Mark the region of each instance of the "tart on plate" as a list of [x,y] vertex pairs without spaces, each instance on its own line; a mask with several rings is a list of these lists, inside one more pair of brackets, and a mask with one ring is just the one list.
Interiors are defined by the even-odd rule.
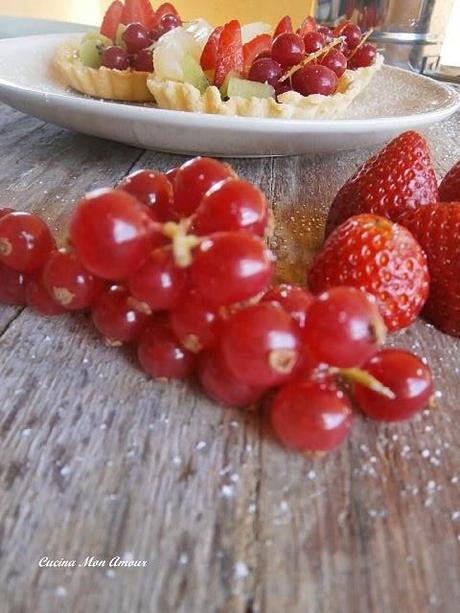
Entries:
[[360,94],[383,64],[383,58],[356,25],[346,21],[332,30],[309,17],[294,33],[291,20],[286,16],[274,31],[267,24],[257,23],[241,27],[238,21],[234,20],[211,31],[206,41],[199,41],[183,28],[179,27],[165,34],[154,48],[155,72],[147,78],[147,84],[160,108],[225,115],[306,119],[340,117],[355,98]]
[[99,31],[87,32],[79,42],[70,41],[58,49],[54,63],[61,77],[67,85],[82,93],[99,98],[132,102],[141,102],[152,101],[153,97],[146,83],[148,77],[153,70],[153,49],[157,41],[167,32],[183,24],[174,6],[169,3],[162,4],[155,12],[149,0],[125,0],[124,4],[120,0],[116,0],[108,7]]

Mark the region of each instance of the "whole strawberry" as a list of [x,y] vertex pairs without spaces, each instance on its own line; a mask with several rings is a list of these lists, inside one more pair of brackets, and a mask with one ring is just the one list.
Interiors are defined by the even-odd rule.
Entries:
[[383,150],[362,165],[358,171],[338,192],[330,208],[326,229],[327,236],[336,227],[353,215],[364,213],[370,213],[386,217],[397,222],[402,214],[419,206],[439,201],[437,183],[427,143],[421,135],[413,131],[409,131],[402,134],[388,144]]
[[315,259],[309,273],[309,286],[313,293],[319,293],[336,286],[352,286],[364,290],[375,297],[388,330],[393,331],[406,327],[412,323],[420,312],[427,298],[429,289],[429,275],[426,257],[421,247],[407,229],[385,218],[369,214],[362,214],[350,218],[332,233]]
[[460,159],[450,170],[446,175],[440,184],[439,189],[440,202],[453,202],[460,201]]
[[454,336],[460,337],[460,202],[445,204],[437,204],[426,206],[405,215],[402,221],[418,239],[427,254],[431,280],[431,285],[429,297],[423,312],[424,316],[443,331]]

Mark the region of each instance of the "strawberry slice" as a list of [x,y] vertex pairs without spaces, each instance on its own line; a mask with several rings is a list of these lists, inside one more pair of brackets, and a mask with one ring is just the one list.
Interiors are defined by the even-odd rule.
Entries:
[[409,131],[402,134],[392,141],[380,152],[361,166],[358,171],[338,192],[331,206],[327,222],[327,234],[351,216],[362,213],[371,213],[383,216],[398,222],[401,215],[420,206],[439,201],[437,183],[427,142],[421,135],[413,131]]
[[203,49],[202,54],[200,60],[201,67],[203,71],[214,70],[216,66],[219,40],[224,26],[218,26],[213,30],[206,43]]
[[143,23],[144,17],[143,3],[139,0],[125,0],[125,4],[123,10],[121,18],[121,22],[125,25],[132,23],[142,23],[145,27],[144,21]]
[[227,75],[231,72],[238,74],[242,74],[244,66],[243,49],[240,23],[236,20],[232,20],[225,25],[220,36],[219,40],[216,65],[215,84],[218,88],[222,85]]
[[120,23],[124,7],[120,0],[116,0],[111,3],[106,12],[103,19],[100,29],[101,34],[107,37],[113,41],[115,40],[117,29]]
[[316,21],[313,17],[309,16],[305,18],[300,27],[297,31],[297,34],[303,38],[307,33],[318,30],[317,29],[317,25]]
[[157,22],[156,12],[154,10],[150,0],[139,0],[139,1],[143,15],[143,20],[142,22],[148,30],[152,30],[155,26]]
[[266,51],[270,52],[272,44],[272,37],[268,34],[260,34],[243,46],[244,70],[244,75],[248,75],[253,62],[260,54]]
[[292,33],[293,31],[293,26],[292,21],[290,16],[287,15],[281,19],[277,26],[273,35],[273,39],[274,39],[281,34],[286,33]]

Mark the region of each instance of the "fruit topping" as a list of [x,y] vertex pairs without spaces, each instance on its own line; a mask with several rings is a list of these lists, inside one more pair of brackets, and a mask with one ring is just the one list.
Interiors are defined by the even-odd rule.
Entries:
[[240,23],[236,19],[228,23],[224,26],[219,38],[217,53],[216,66],[214,81],[216,86],[220,87],[229,73],[242,74],[244,67],[243,49]]
[[315,64],[310,63],[302,67],[292,75],[292,86],[294,90],[304,96],[315,94],[319,94],[327,96],[331,95],[337,90],[338,79],[336,73],[323,65]]

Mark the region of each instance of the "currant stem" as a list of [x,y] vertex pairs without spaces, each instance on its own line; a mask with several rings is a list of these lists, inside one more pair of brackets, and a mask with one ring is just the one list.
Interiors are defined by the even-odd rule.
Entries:
[[293,74],[306,65],[312,61],[325,54],[338,45],[342,43],[345,39],[345,37],[338,37],[329,44],[325,46],[319,50],[310,54],[303,60],[298,64],[290,68],[279,80],[280,84],[281,83],[289,79]]
[[362,38],[360,42],[357,46],[350,54],[348,57],[348,61],[349,60],[355,55],[359,48],[363,46],[363,45],[368,39],[370,37],[374,30],[374,28],[371,28]]
[[165,223],[163,227],[163,234],[172,240],[172,248],[176,265],[180,268],[188,268],[192,263],[192,250],[201,243],[201,239],[196,236],[187,234],[189,226],[188,220],[184,220],[178,223],[172,222]]
[[331,368],[330,370],[331,374],[338,374],[346,380],[363,386],[391,400],[396,398],[395,394],[387,387],[385,386],[373,376],[369,373],[359,368]]

